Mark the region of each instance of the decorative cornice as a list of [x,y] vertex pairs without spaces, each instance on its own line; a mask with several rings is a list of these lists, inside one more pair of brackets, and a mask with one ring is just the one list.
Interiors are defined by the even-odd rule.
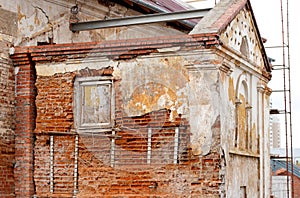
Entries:
[[24,47],[20,46],[14,48],[11,57],[13,60],[15,66],[22,65],[29,55],[34,63],[52,62],[63,62],[73,60],[77,60],[96,57],[107,57],[108,59],[119,60],[124,60],[134,58],[136,57],[153,53],[159,53],[157,49],[179,47],[181,51],[193,49],[193,50],[205,47],[208,47],[220,44],[218,34],[200,34],[196,35],[181,35],[152,38],[147,38],[123,40],[116,40],[96,42],[75,43],[61,44]]
[[268,97],[269,96],[272,94],[272,89],[268,87],[266,87],[265,89],[265,93]]
[[235,65],[240,67],[244,69],[242,70],[248,71],[248,72],[264,78],[264,82],[265,80],[266,82],[271,80],[271,73],[270,73],[265,70],[258,67],[254,65],[254,63],[248,60],[246,60],[239,54],[235,51],[228,47],[224,45],[221,46],[219,45],[215,48],[219,49],[217,50],[217,54],[223,58],[224,58],[224,61],[229,61],[230,63],[233,59],[235,61]]
[[233,71],[232,67],[227,63],[225,62],[223,62],[219,68],[220,70],[228,75],[230,75]]
[[265,87],[262,83],[258,83],[257,86],[257,88],[258,92],[263,93],[264,93]]
[[262,83],[258,83],[257,88],[257,89],[260,93],[267,94],[265,95],[270,96],[272,93],[272,89],[270,88],[266,85]]

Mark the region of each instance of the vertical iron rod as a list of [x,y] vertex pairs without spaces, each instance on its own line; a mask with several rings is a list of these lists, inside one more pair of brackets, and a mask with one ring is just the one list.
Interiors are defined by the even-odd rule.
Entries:
[[176,127],[175,129],[174,144],[174,159],[173,163],[176,164],[177,164],[178,159],[178,155],[179,139],[179,127]]
[[50,137],[50,193],[52,194],[54,191],[54,138],[52,134]]
[[[285,133],[286,143],[285,147],[286,153],[286,162],[287,180],[287,197],[291,197],[288,195],[290,195],[289,176],[289,165],[288,167],[289,159],[289,147],[288,138],[289,140],[288,133],[288,120],[287,113],[285,113],[284,117],[285,121]],[[281,34],[282,38],[282,48],[283,68],[286,68],[286,62],[285,47],[284,49],[285,43],[285,32],[284,15],[283,2],[284,1],[280,0],[281,14],[281,22],[282,30]],[[283,78],[284,100],[284,106],[285,112],[287,112],[287,96],[286,89],[287,91],[286,78],[286,71],[287,70],[283,69]]]
[[151,164],[151,148],[152,134],[152,129],[150,128],[148,128],[148,134],[147,149],[147,164]]
[[291,85],[291,74],[290,65],[291,67],[290,60],[290,47],[289,28],[289,0],[286,0],[286,4],[287,8],[286,9],[287,14],[286,12],[287,21],[286,25],[287,39],[287,59],[288,71],[287,69],[288,75],[288,86],[289,86],[288,90],[291,90],[288,92],[289,96],[289,103],[288,101],[289,107],[289,112],[290,112],[289,117],[289,121],[290,127],[289,125],[290,133],[290,156],[292,161],[291,166],[291,173],[292,177],[291,178],[291,182],[292,198],[294,198],[294,179],[293,177],[294,173],[294,169],[293,150],[293,139],[292,120],[292,106]]
[[112,130],[112,134],[111,145],[110,162],[111,167],[114,167],[115,165],[115,134],[116,136],[115,130]]
[[77,193],[77,189],[78,177],[78,135],[75,136],[75,141],[74,156],[74,187],[73,198],[75,198]]

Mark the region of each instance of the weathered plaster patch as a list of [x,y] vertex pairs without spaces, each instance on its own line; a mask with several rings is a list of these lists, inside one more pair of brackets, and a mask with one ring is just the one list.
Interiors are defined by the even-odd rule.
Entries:
[[203,73],[189,73],[192,74],[190,84],[189,107],[190,114],[191,138],[191,145],[192,151],[194,155],[205,155],[209,153],[214,140],[213,135],[212,127],[215,123],[216,118],[219,114],[219,100],[217,80],[218,78],[218,72],[214,71]]
[[221,81],[224,85],[225,84],[227,75],[225,72],[220,72]]
[[226,192],[227,197],[240,197],[240,187],[243,186],[249,187],[247,191],[247,197],[259,197],[258,185],[259,183],[259,175],[258,158],[250,157],[243,156],[235,154],[231,154],[229,164],[227,165],[226,176],[227,191]]
[[41,22],[38,17],[36,12],[36,15],[34,17],[34,24],[36,25],[40,25],[41,23]]
[[173,52],[181,50],[180,49],[180,47],[171,47],[167,48],[162,48],[158,49],[158,52],[162,53],[169,52]]
[[[182,66],[184,64],[184,60],[180,57],[171,57],[173,58],[159,59],[161,58],[136,60],[135,62],[120,63],[119,67],[122,81],[121,82],[124,105],[127,116],[136,116],[140,115],[161,109],[167,109],[171,110],[171,114],[170,119],[173,120],[180,114],[184,114],[187,110],[187,97],[188,77]],[[132,79],[140,79],[137,81],[132,81]]]
[[163,108],[170,109],[175,114],[173,118],[177,117],[177,114],[176,107],[180,105],[177,100],[177,96],[175,92],[171,89],[167,87],[164,85],[153,82],[152,82],[145,84],[141,85],[134,90],[131,96],[129,103],[127,104],[127,108],[137,112],[139,112],[136,114],[144,114],[152,111],[156,111],[160,109],[165,109]]
[[243,150],[247,149],[247,145],[248,141],[247,134],[248,132],[246,126],[247,126],[246,121],[247,123],[246,106],[246,102],[245,98],[241,93],[239,96],[239,101],[240,99],[241,103],[238,107],[238,141],[238,145],[239,149]]
[[18,21],[21,22],[22,18],[26,19],[26,15],[24,15],[21,11],[21,7],[22,6],[18,5]]
[[259,154],[258,143],[258,137],[256,129],[256,125],[257,124],[253,123],[251,128],[250,135],[250,145],[251,143],[250,147],[251,151],[256,154]]
[[200,111],[198,112],[200,113],[191,114],[191,118],[190,119],[192,136],[191,137],[191,145],[192,151],[194,155],[205,155],[209,153],[212,143],[212,133],[211,126],[213,125],[212,120],[213,119],[210,115],[211,112],[213,112],[213,107],[210,105],[205,105],[207,106],[202,106]]
[[63,63],[56,63],[38,64],[36,65],[36,69],[37,75],[42,76],[51,76],[58,73],[64,73],[78,71],[83,69],[87,67],[90,69],[98,69],[105,68],[109,66],[113,66],[117,64],[117,62],[110,61],[104,62],[98,62],[96,65],[95,62],[87,62],[83,60],[79,60],[81,61],[70,63],[71,64]]
[[171,57],[170,57],[162,59],[160,60],[163,62],[169,67],[171,68],[170,71],[172,71],[172,74],[175,74],[175,78],[180,76],[182,78],[183,76],[185,80],[187,80],[189,79],[188,75],[188,71],[182,68],[183,64],[184,66],[185,60],[183,57],[179,56],[173,56]]
[[234,80],[231,76],[229,79],[229,83],[228,92],[229,100],[233,103],[231,104],[235,104],[235,97],[236,93],[235,95],[234,82]]
[[[9,35],[3,34],[0,33],[0,41],[5,41],[11,43],[13,42],[14,38],[14,37]],[[14,48],[10,48],[10,50],[13,49],[14,51]]]

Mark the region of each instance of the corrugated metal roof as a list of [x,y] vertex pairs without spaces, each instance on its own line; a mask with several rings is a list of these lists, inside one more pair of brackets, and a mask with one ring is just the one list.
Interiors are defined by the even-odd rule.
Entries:
[[[191,10],[195,9],[195,8],[184,2],[181,2],[177,0],[143,0],[146,1],[153,1],[157,4],[155,5],[161,6],[161,7],[166,9],[171,12],[182,11],[187,10]],[[200,20],[198,19],[192,19],[188,20],[191,21],[195,23],[195,24]]]
[[145,0],[143,1],[150,2],[154,2],[155,4],[160,6],[172,12],[177,11],[181,11],[193,9],[194,8],[185,3],[177,1],[178,0]]
[[[164,13],[189,10],[197,9],[188,4],[179,0],[127,0],[124,2],[130,2],[136,4],[140,6],[145,7],[154,12],[160,13]],[[199,21],[201,19],[188,19],[190,20],[185,20],[190,22],[192,26],[196,25]]]
[[[274,171],[274,174],[277,170],[282,169],[286,170],[286,161],[278,160],[271,160],[271,168],[273,173]],[[294,175],[298,177],[299,179],[300,177],[300,167],[296,165],[293,166],[294,170]],[[292,165],[289,161],[288,164],[288,172],[292,173]]]

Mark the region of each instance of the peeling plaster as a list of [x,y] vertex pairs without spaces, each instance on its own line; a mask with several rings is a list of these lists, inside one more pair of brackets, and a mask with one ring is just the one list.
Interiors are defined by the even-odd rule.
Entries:
[[[55,63],[41,64],[37,64],[36,67],[36,71],[37,75],[42,76],[51,76],[58,73],[64,73],[78,71],[84,69],[88,67],[90,69],[98,69],[105,68],[111,66],[115,67],[118,63],[119,62],[110,61],[106,61],[100,62],[100,58],[99,61],[96,65],[94,61],[90,61],[87,59],[88,60],[83,60],[75,62],[65,63]],[[117,71],[113,73],[116,74]]]
[[233,79],[231,76],[229,79],[229,86],[228,90],[229,100],[233,103],[231,104],[235,105],[235,94],[236,96],[235,92]]
[[238,107],[238,127],[238,146],[240,150],[244,150],[247,149],[247,144],[249,140],[248,141],[247,135],[248,131],[247,128],[247,124],[246,105],[246,101],[244,95],[240,94],[239,97],[239,101],[240,99],[241,103]]
[[229,163],[234,165],[232,166],[227,166],[227,172],[226,177],[227,185],[227,189],[231,189],[227,191],[227,197],[239,197],[240,193],[240,187],[242,186],[246,186],[247,192],[247,197],[259,197],[257,188],[258,189],[259,189],[258,185],[259,177],[258,158],[254,158],[243,156],[235,155],[233,154],[230,156],[231,162]]
[[[50,32],[48,34],[48,41],[46,42],[52,43],[53,41],[53,25],[50,21],[49,17],[45,10],[44,11],[41,7],[32,5],[36,10],[38,10],[43,14],[47,21],[47,26],[45,27],[50,28]],[[37,14],[34,17],[34,22],[38,27],[41,23],[41,22]]]
[[[153,59],[137,59],[133,62],[129,63],[122,62],[119,66],[122,81],[121,85],[122,89],[124,105],[127,116],[136,116],[140,115],[161,109],[167,109],[171,110],[171,114],[170,119],[174,119],[180,114],[185,114],[187,110],[186,106],[188,103],[186,100],[187,96],[188,78],[185,71],[182,66],[184,64],[184,60],[178,56],[169,60],[157,58]],[[140,79],[137,81],[132,81],[132,79]]]
[[191,130],[192,135],[191,138],[191,145],[192,151],[194,155],[207,155],[210,151],[213,141],[213,134],[212,127],[215,123],[215,121],[219,115],[219,101],[218,86],[216,82],[218,78],[218,71],[212,71],[210,72],[196,73],[191,73],[190,84],[191,88],[190,91],[194,92],[189,97],[190,116]]
[[26,19],[26,14],[25,16],[22,12],[21,14],[21,7],[22,6],[18,5],[18,19],[19,23],[22,19],[22,18]]
[[[37,45],[37,42],[54,43],[58,44],[61,43],[89,42],[103,40],[129,39],[140,38],[162,35],[172,35],[185,34],[180,31],[163,24],[151,24],[136,26],[103,29],[74,33],[69,29],[70,11],[70,7],[74,5],[71,1],[42,1],[34,0],[29,3],[21,1],[18,2],[17,9],[13,9],[11,5],[9,8],[14,12],[17,12],[18,23],[19,27],[17,40],[15,41],[15,45]],[[102,19],[129,16],[138,15],[139,13],[129,8],[126,8],[116,3],[111,4],[107,7],[99,4],[95,6],[94,1],[84,1],[79,3],[80,11],[78,14],[79,21],[89,21]]]
[[143,84],[141,85],[134,90],[128,103],[126,107],[126,109],[131,109],[132,112],[134,108],[138,115],[139,114],[144,114],[152,111],[156,111],[165,108],[171,110],[171,118],[175,119],[178,115],[177,109],[182,105],[178,101],[176,93],[171,89],[167,87],[164,85],[153,82],[149,82],[151,83]]

